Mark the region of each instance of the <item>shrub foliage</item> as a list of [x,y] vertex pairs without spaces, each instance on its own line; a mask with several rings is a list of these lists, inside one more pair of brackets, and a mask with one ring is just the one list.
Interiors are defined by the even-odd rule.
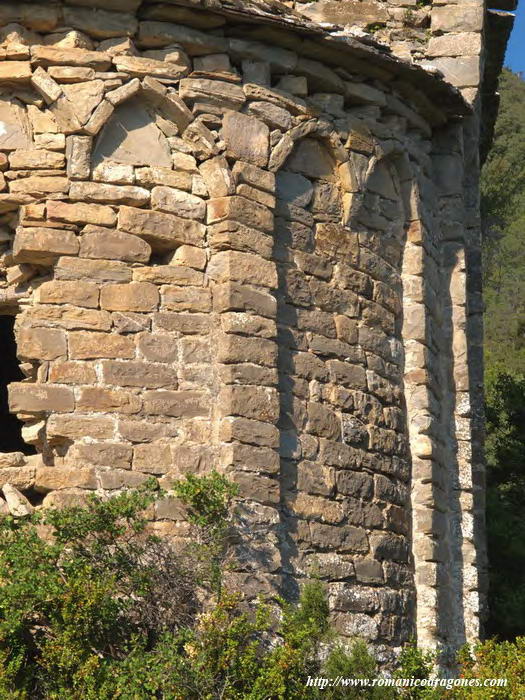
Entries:
[[[141,491],[127,492],[106,500],[91,496],[87,506],[53,510],[25,519],[3,518],[0,522],[0,697],[16,700],[87,700],[160,698],[174,700],[237,700],[317,697],[318,690],[305,687],[305,678],[321,673],[318,651],[328,634],[328,605],[320,583],[305,586],[298,606],[279,601],[270,608],[263,600],[249,610],[239,595],[223,590],[222,574],[234,486],[214,472],[208,477],[189,477],[175,485],[175,494],[186,504],[188,521],[195,527],[191,544],[177,547],[147,533],[146,511],[156,498],[165,496],[150,485]],[[350,675],[375,672],[375,662],[365,650],[348,658],[340,648],[328,657],[328,664],[340,663]],[[325,692],[324,697],[342,697]]]
[[[307,678],[378,678],[377,662],[360,640],[348,648],[336,643],[328,622],[328,603],[320,582],[305,584],[298,605],[279,600],[247,605],[240,594],[229,591],[223,584],[226,544],[232,524],[230,503],[236,488],[216,473],[200,478],[191,476],[175,485],[175,493],[186,506],[188,519],[194,529],[190,543],[174,546],[148,533],[146,515],[155,498],[166,496],[151,485],[107,499],[91,497],[86,506],[51,510],[24,519],[0,518],[0,699],[13,700],[271,700],[366,698],[373,700],[468,697],[460,694],[413,689],[308,686]],[[462,654],[463,674],[512,675],[514,694],[471,696],[483,698],[522,698],[525,687],[523,639],[515,644],[488,644]],[[412,646],[404,650],[396,677],[429,677],[434,659]]]

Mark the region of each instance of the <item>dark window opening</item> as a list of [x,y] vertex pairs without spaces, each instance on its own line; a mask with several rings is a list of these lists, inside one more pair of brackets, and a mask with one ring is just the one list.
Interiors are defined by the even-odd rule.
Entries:
[[14,415],[9,412],[8,397],[8,392],[7,388],[10,383],[20,381],[25,378],[20,369],[16,351],[16,344],[14,330],[15,316],[0,315],[0,453],[21,452],[27,455],[35,454],[36,450],[33,446],[25,443],[22,438],[22,422]]

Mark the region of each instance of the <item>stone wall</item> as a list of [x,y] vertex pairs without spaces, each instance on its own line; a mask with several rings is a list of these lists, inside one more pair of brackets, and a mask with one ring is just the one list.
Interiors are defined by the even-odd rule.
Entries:
[[[259,16],[189,10],[186,3],[141,6],[138,17],[113,10],[136,10],[140,2],[115,0],[102,11],[96,2],[2,5],[0,37],[0,195],[3,313],[16,314],[16,342],[26,380],[9,385],[10,409],[24,422],[23,439],[37,448],[37,455],[0,454],[6,508],[19,515],[35,507],[81,502],[87,492],[106,493],[138,485],[153,475],[165,487],[182,474],[220,469],[238,483],[242,544],[237,551],[237,583],[252,596],[261,590],[295,595],[300,581],[316,573],[327,583],[335,625],[343,635],[364,637],[383,650],[385,659],[417,630],[421,643],[454,648],[479,633],[482,526],[479,501],[482,468],[472,447],[471,393],[480,394],[471,360],[478,337],[469,327],[480,317],[466,295],[476,261],[466,248],[464,232],[477,226],[462,173],[471,165],[458,117],[469,112],[459,95],[436,78],[353,41],[342,43],[299,21],[285,31]],[[177,539],[188,533],[177,502],[169,497],[156,505],[150,528]]]

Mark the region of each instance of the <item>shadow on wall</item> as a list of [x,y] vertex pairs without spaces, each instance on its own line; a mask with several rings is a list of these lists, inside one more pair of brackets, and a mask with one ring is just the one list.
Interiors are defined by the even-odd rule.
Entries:
[[8,402],[8,392],[7,388],[10,383],[22,381],[25,377],[20,369],[17,357],[14,330],[15,317],[11,315],[0,315],[0,453],[21,452],[26,455],[36,454],[35,448],[25,443],[22,437],[22,422],[14,415],[10,413]]
[[[413,598],[408,546],[410,532],[409,495],[409,453],[402,385],[403,381],[401,264],[405,241],[401,195],[388,165],[376,163],[368,154],[354,153],[355,191],[349,195],[342,193],[336,161],[322,139],[306,138],[298,143],[278,175],[274,255],[279,271],[278,307],[280,423],[282,531],[281,551],[286,595],[292,597],[298,594],[298,578],[315,574],[329,582],[336,625],[343,633],[364,635],[368,640],[413,636]],[[373,585],[390,586],[400,615],[378,609]],[[350,602],[361,585],[357,608]],[[342,224],[351,217],[352,227]]]

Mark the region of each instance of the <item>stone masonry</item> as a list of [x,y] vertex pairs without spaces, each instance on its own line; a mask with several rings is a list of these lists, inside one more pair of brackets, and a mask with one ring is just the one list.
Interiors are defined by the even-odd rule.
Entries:
[[[19,420],[27,450],[0,454],[1,510],[20,517],[35,508],[77,504],[91,491],[104,494],[138,486],[153,475],[164,488],[181,475],[219,470],[238,483],[241,538],[235,582],[250,595],[279,592],[293,598],[302,580],[316,574],[327,583],[335,628],[346,637],[359,636],[374,644],[386,660],[416,632],[420,644],[451,650],[480,635],[485,593],[483,511],[481,306],[478,186],[480,143],[490,131],[503,41],[496,42],[481,3],[433,3],[414,10],[426,32],[424,38],[398,27],[413,2],[278,2],[274,0],[59,0],[0,4],[0,313],[15,318],[16,349],[25,380],[9,383],[9,409]],[[176,500],[167,497],[151,513],[151,529],[169,537],[182,538],[188,532]],[[501,50],[488,55],[486,43]]]

